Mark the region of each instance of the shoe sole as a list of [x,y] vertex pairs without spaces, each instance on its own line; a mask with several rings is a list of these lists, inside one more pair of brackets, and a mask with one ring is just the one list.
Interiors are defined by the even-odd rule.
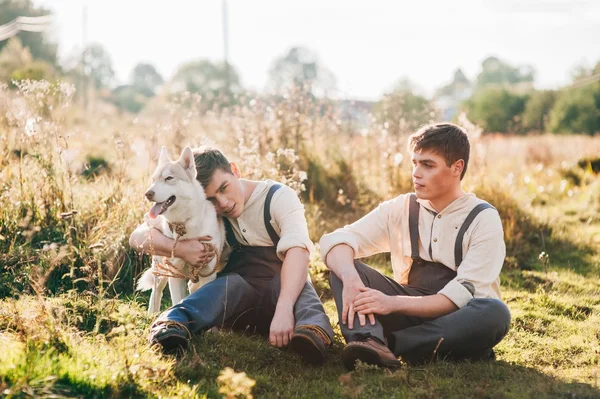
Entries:
[[325,361],[325,356],[321,351],[326,351],[326,347],[321,350],[313,340],[307,336],[300,334],[295,334],[292,338],[290,344],[291,349],[305,360],[310,363],[316,365],[322,365]]
[[355,346],[350,346],[345,348],[342,354],[343,362],[346,369],[350,371],[354,370],[356,365],[356,361],[360,360],[364,363],[371,365],[375,365],[382,368],[393,369],[397,369],[401,367],[401,363],[397,360],[383,360],[376,351],[368,348]]
[[188,347],[188,339],[174,335],[172,336],[168,336],[156,341],[156,343],[162,347],[163,353],[168,354],[174,353],[178,351],[185,351]]

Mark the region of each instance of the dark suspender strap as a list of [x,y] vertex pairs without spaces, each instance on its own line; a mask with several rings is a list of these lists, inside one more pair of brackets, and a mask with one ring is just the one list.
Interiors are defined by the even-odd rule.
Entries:
[[275,192],[283,186],[279,184],[273,184],[270,188],[267,194],[264,207],[264,221],[266,229],[272,241],[274,246],[277,246],[280,238],[274,229],[271,224],[271,216],[270,207],[272,198]]
[[455,244],[455,264],[457,268],[459,267],[462,262],[463,258],[463,252],[462,247],[464,235],[478,214],[484,210],[490,208],[495,209],[493,206],[486,202],[485,202],[478,205],[474,208],[470,212],[465,220],[458,233]]
[[236,238],[235,237],[231,223],[226,217],[223,217],[226,233],[226,239],[229,245],[232,249],[236,249],[239,244]]
[[420,206],[418,202],[415,194],[410,194],[409,207],[409,229],[411,244],[411,259],[419,259],[419,226],[418,228]]

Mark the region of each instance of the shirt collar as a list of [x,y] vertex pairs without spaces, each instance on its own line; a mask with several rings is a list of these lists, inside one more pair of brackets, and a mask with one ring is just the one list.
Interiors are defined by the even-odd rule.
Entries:
[[[478,198],[476,196],[474,193],[464,193],[466,194],[458,198],[448,205],[440,212],[446,215],[464,207],[468,202]],[[435,209],[431,204],[429,200],[421,199],[417,199],[418,203],[428,210],[438,215],[438,213]]]
[[246,208],[252,205],[257,199],[261,197],[264,192],[268,189],[270,180],[265,180],[267,181],[260,181],[254,189],[248,200],[244,206]]

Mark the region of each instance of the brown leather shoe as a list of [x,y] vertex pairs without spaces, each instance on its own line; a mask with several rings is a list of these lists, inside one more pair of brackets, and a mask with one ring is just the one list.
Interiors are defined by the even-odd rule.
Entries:
[[327,348],[332,345],[332,341],[325,331],[320,327],[316,325],[303,325],[296,328],[292,336],[290,343],[292,350],[301,356],[306,361],[313,364],[323,364],[327,356]]
[[344,349],[342,355],[343,363],[347,370],[354,370],[356,361],[359,360],[367,364],[378,366],[382,368],[396,369],[402,366],[400,362],[387,346],[372,338],[368,338],[363,341],[354,341],[349,343]]

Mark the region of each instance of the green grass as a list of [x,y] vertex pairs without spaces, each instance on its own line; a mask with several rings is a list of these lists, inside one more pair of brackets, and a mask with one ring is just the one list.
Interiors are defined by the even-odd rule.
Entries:
[[[0,358],[0,392],[7,397],[220,397],[251,392],[254,397],[349,398],[395,397],[402,398],[587,398],[600,397],[600,230],[592,207],[587,214],[572,212],[581,200],[589,204],[587,190],[572,198],[565,197],[527,210],[519,208],[518,201],[485,186],[480,192],[501,209],[507,236],[507,248],[512,255],[501,275],[504,299],[513,314],[510,333],[496,348],[498,360],[493,363],[438,363],[421,367],[404,367],[394,373],[362,365],[355,372],[347,373],[341,363],[343,340],[339,332],[335,307],[326,282],[328,273],[317,255],[312,261],[311,275],[336,331],[335,344],[325,365],[317,367],[306,365],[295,353],[270,347],[264,338],[225,331],[211,332],[195,337],[190,351],[178,358],[163,355],[147,345],[146,338],[151,319],[146,313],[148,295],[113,295],[112,291],[65,289],[53,296],[22,293],[0,300],[0,342],[3,354]],[[383,272],[390,272],[388,257],[378,254],[367,261]],[[537,258],[542,250],[549,255],[544,261]],[[227,373],[227,368],[246,375]],[[320,219],[310,217],[310,224]]]
[[[477,397],[485,398],[558,397],[600,397],[600,295],[600,279],[557,268],[546,271],[510,271],[504,274],[504,298],[511,310],[513,318],[511,332],[497,348],[498,361],[494,363],[439,363],[423,367],[405,367],[393,373],[364,366],[351,373],[344,371],[340,358],[343,342],[337,327],[335,344],[325,365],[318,367],[306,365],[292,352],[270,347],[264,338],[225,331],[210,332],[194,338],[191,350],[180,358],[161,355],[146,344],[146,333],[151,320],[145,313],[146,298],[142,296],[119,299],[103,299],[91,295],[72,292],[53,298],[27,296],[0,301],[0,341],[6,354],[0,363],[1,387],[7,397],[48,396],[117,397],[221,397],[217,379],[224,368],[229,367],[255,381],[252,392],[255,397],[343,397],[360,398],[383,397]],[[325,305],[333,323],[337,324],[333,301],[327,298]]]
[[[493,363],[438,363],[421,367],[404,367],[394,373],[362,365],[355,372],[347,373],[341,363],[343,340],[339,332],[335,307],[326,283],[327,271],[318,257],[312,260],[311,274],[336,331],[335,344],[325,365],[317,367],[306,365],[295,353],[270,347],[264,338],[225,331],[211,332],[195,337],[190,351],[178,358],[163,355],[147,345],[146,338],[151,319],[146,313],[147,295],[111,297],[73,290],[52,297],[27,295],[0,300],[0,340],[4,354],[0,363],[0,391],[7,397],[51,396],[92,397],[220,397],[239,392],[251,393],[256,397],[329,397],[370,398],[374,397],[425,398],[451,397],[500,398],[600,398],[600,276],[598,226],[584,218],[574,216],[571,209],[577,198],[557,200],[533,211],[540,218],[534,218],[494,192],[487,192],[503,205],[503,219],[515,224],[510,231],[511,237],[521,234],[524,240],[516,251],[515,264],[507,266],[501,275],[504,299],[513,314],[510,333],[496,348],[498,360]],[[368,261],[384,272],[391,272],[385,256],[378,255]],[[536,255],[543,251],[549,254],[547,261],[541,261]],[[223,374],[226,367],[246,375]]]

